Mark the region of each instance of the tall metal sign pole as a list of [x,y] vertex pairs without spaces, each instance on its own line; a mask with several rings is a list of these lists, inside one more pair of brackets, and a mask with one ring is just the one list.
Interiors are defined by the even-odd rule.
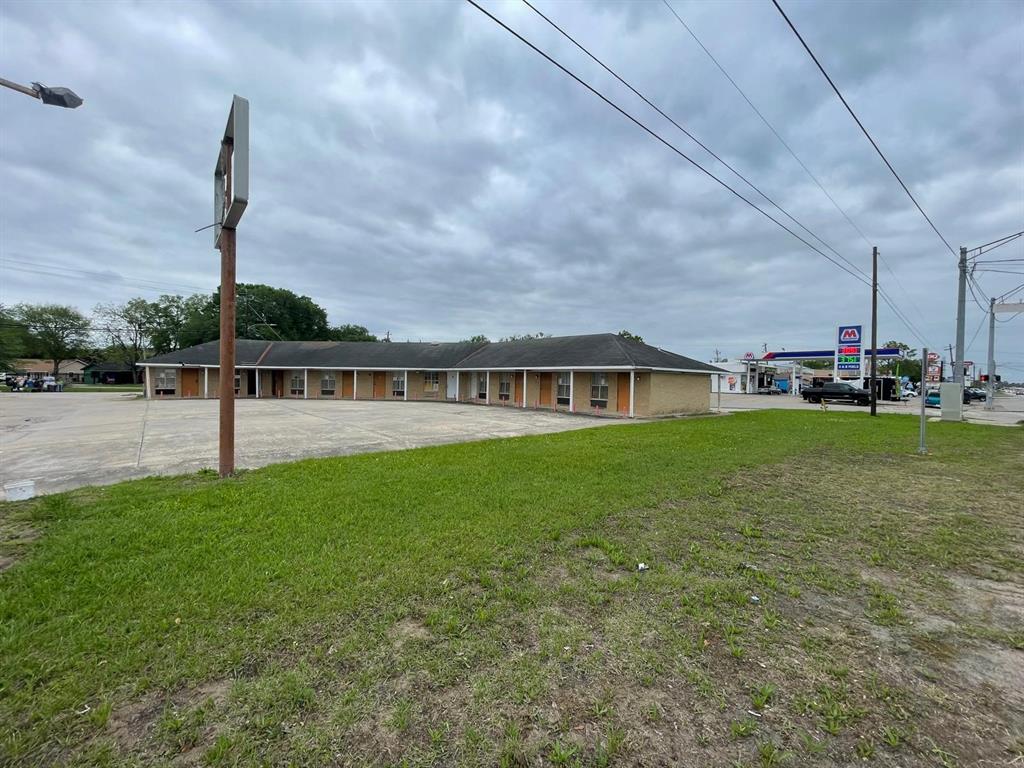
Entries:
[[877,331],[877,311],[878,277],[877,271],[878,261],[878,248],[873,246],[872,253],[872,304],[871,339],[870,380],[870,416],[877,416]]
[[236,301],[235,290],[236,266],[236,228],[247,205],[249,194],[249,102],[235,94],[217,159],[214,176],[215,188],[215,247],[221,255],[219,371],[219,473],[222,478],[234,473],[234,434],[235,420],[234,395]]
[[994,357],[995,312],[996,298],[990,298],[989,326],[989,331],[987,365],[986,369],[987,373],[986,399],[984,409],[990,411],[994,410],[994,391],[995,377],[994,370],[995,366]]
[[919,392],[920,412],[919,439],[918,453],[923,455],[927,453],[926,444],[926,384],[928,380],[928,373],[927,373],[929,357],[928,349],[926,347],[922,350],[921,365],[921,376]]

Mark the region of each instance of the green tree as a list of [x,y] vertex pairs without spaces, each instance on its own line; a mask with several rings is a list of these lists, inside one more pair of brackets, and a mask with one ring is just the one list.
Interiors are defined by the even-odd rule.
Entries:
[[153,337],[160,311],[158,304],[141,298],[134,298],[122,304],[99,304],[94,310],[94,321],[98,330],[103,336],[113,354],[113,359],[131,366],[133,375],[136,381],[141,381],[141,369],[136,368],[137,363],[143,359],[152,347]]
[[330,340],[337,341],[345,341],[368,342],[378,341],[377,335],[371,334],[367,328],[360,325],[348,324],[344,324],[329,329],[328,334]]
[[[540,339],[552,336],[543,332],[539,332],[534,334],[511,335],[500,339],[501,342],[506,342],[527,340]],[[484,341],[488,340],[483,336]]]
[[644,343],[644,339],[640,336],[629,331],[624,329],[624,330],[619,331],[618,336],[639,343]]
[[21,304],[14,308],[15,318],[28,329],[33,347],[40,356],[53,361],[53,375],[58,376],[60,363],[81,354],[88,347],[90,332],[90,320],[72,307],[53,304],[35,305]]
[[28,331],[11,312],[0,305],[0,371],[9,371],[13,369],[13,362],[25,354]]
[[902,342],[891,340],[884,344],[882,348],[899,348],[903,353],[903,359],[881,361],[878,366],[879,373],[883,375],[907,375],[914,381],[919,381],[921,372],[921,364],[917,357],[917,350]]
[[480,344],[485,343],[489,343],[489,338],[482,334],[479,334],[462,340],[463,342]]

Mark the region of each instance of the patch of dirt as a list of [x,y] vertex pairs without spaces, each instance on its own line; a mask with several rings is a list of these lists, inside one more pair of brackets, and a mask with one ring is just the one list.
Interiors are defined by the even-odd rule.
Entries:
[[1010,581],[1003,582],[960,575],[952,576],[952,581],[956,588],[958,610],[969,616],[1008,630],[1021,630],[1024,626],[1024,586]]
[[419,621],[411,617],[407,617],[400,620],[393,625],[390,632],[395,647],[399,648],[409,641],[426,641],[432,639],[433,636],[429,629]]
[[107,723],[107,731],[123,751],[132,752],[152,737],[155,725],[167,707],[186,709],[211,701],[215,706],[223,703],[226,699],[233,681],[229,679],[219,679],[206,682],[194,689],[182,689],[170,695],[157,691],[150,692],[112,711]]

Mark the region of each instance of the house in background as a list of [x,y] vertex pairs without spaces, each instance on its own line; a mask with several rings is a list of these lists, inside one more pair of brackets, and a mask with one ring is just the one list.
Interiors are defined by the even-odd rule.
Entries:
[[84,380],[91,384],[135,384],[134,370],[129,364],[117,362],[100,362],[90,364],[84,367],[83,372]]
[[[53,359],[18,359],[13,362],[12,370],[15,374],[28,376],[32,378],[41,378],[53,375]],[[86,364],[82,359],[71,359],[60,362],[57,378],[66,382],[79,383],[83,382],[83,371]]]
[[[237,340],[234,391],[239,398],[432,401],[471,403],[628,417],[702,413],[710,410],[710,377],[724,372],[714,366],[611,333],[488,343],[319,342]],[[146,396],[152,398],[217,398],[219,377],[219,342],[215,341],[150,358],[139,364],[146,371]]]

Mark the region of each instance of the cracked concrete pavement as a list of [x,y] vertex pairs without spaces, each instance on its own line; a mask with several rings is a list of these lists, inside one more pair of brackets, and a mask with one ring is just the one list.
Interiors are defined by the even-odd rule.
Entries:
[[[51,493],[87,485],[111,483],[144,476],[179,474],[217,467],[218,400],[144,400],[133,394],[69,393],[0,393],[0,483],[35,480],[37,494]],[[616,420],[528,410],[451,403],[291,400],[260,399],[236,401],[236,466],[252,468],[304,458],[392,450],[490,438],[549,433],[620,423]]]

